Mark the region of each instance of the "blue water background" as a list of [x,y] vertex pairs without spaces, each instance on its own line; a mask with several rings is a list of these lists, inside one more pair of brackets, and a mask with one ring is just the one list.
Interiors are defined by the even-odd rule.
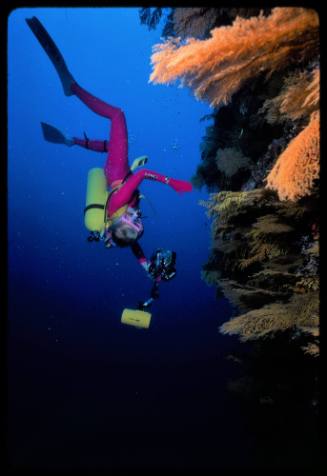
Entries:
[[232,313],[226,300],[215,298],[215,289],[201,280],[200,268],[208,259],[210,248],[210,223],[198,201],[209,197],[205,190],[182,195],[159,183],[144,181],[140,191],[150,200],[141,202],[145,218],[145,232],[140,243],[148,257],[157,246],[177,251],[177,274],[175,279],[161,286],[160,298],[152,308],[153,316],[150,329],[144,331],[120,324],[121,311],[148,297],[151,283],[128,249],[106,249],[102,243],[89,243],[83,221],[87,174],[90,168],[104,166],[105,155],[75,147],[70,147],[44,142],[39,121],[50,123],[68,135],[83,137],[83,131],[92,139],[109,139],[110,121],[93,113],[75,97],[65,97],[55,69],[24,21],[36,15],[55,40],[76,80],[93,95],[125,110],[130,140],[129,151],[130,160],[146,153],[149,157],[148,168],[173,177],[190,180],[200,160],[200,142],[208,123],[199,119],[212,111],[208,105],[198,101],[187,88],[149,84],[151,47],[160,41],[161,28],[151,31],[140,24],[137,8],[30,8],[15,10],[8,19],[8,208],[9,278],[8,360],[9,376],[9,456],[13,466],[52,468],[87,467],[219,467],[245,464],[245,447],[239,410],[226,391],[226,382],[232,372],[232,366],[225,358],[235,341],[219,334],[218,328]]

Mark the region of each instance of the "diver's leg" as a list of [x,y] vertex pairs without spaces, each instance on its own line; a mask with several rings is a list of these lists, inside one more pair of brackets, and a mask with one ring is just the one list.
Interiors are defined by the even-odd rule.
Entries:
[[78,86],[68,69],[63,57],[55,43],[40,21],[35,17],[26,20],[28,25],[38,40],[53,64],[59,76],[63,86],[65,95],[69,96],[75,94],[91,109],[98,114],[112,120],[110,140],[108,146],[109,152],[105,166],[105,173],[109,183],[121,180],[126,176],[129,171],[128,158],[128,151],[127,128],[124,113],[118,108],[113,107],[96,98]]
[[41,125],[44,139],[49,142],[53,143],[62,144],[69,146],[77,145],[90,150],[100,152],[108,152],[108,140],[97,140],[89,139],[84,132],[84,140],[76,137],[70,137],[63,134],[60,130],[55,127],[41,121]]
[[72,137],[71,142],[72,140],[72,145],[77,145],[83,148],[102,153],[107,152],[108,152],[108,141],[106,140],[94,140],[86,138],[82,139],[76,137]]
[[73,76],[69,71],[63,57],[55,43],[47,31],[37,17],[33,17],[25,20],[43,48],[54,66],[58,74],[60,79],[66,96],[69,96],[73,94],[71,90],[71,85],[74,80]]
[[108,144],[108,153],[106,162],[104,167],[104,171],[109,185],[112,185],[114,182],[123,180],[129,172],[128,155],[128,138],[125,114],[121,109],[110,105],[92,95],[82,88],[75,82],[74,82],[71,87],[72,92],[93,111],[98,114],[111,120],[111,127],[110,136]]

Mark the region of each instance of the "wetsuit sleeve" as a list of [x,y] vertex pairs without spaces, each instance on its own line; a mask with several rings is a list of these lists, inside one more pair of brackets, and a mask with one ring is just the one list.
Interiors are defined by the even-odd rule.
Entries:
[[81,139],[74,137],[73,136],[73,140],[74,144],[78,145],[84,148],[99,152],[107,152],[108,150],[108,141],[106,140],[99,140]]
[[180,192],[192,191],[192,186],[189,182],[181,180],[174,179],[167,176],[162,175],[156,172],[146,169],[142,169],[129,177],[123,186],[116,192],[112,196],[110,202],[110,208],[109,212],[113,213],[119,208],[128,203],[131,199],[134,192],[143,180],[146,179],[152,180],[166,184],[172,187],[175,191]]
[[147,271],[148,269],[149,263],[145,256],[143,251],[141,247],[138,242],[135,242],[131,244],[131,249],[134,255],[137,259],[140,265]]

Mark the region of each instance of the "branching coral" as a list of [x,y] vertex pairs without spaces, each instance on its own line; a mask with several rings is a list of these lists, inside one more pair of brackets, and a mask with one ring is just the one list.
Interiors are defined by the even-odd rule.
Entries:
[[226,192],[224,191],[222,192],[210,194],[208,201],[199,200],[199,205],[207,207],[207,213],[208,217],[215,217],[215,215],[219,214],[222,223],[228,217],[231,212],[237,213],[237,211],[244,201],[249,195],[245,192]]
[[225,148],[223,149],[218,149],[216,153],[216,160],[217,168],[229,178],[234,175],[242,169],[244,169],[248,167],[250,163],[250,159],[242,154],[241,149],[229,148]]
[[225,334],[236,334],[240,336],[240,340],[244,341],[266,337],[271,337],[278,331],[284,331],[295,327],[300,328],[312,328],[317,329],[319,324],[319,300],[317,292],[303,295],[293,295],[288,304],[282,303],[273,303],[251,311],[232,319],[221,326],[220,331]]
[[241,270],[244,270],[256,263],[260,263],[281,256],[286,255],[288,250],[287,239],[288,234],[294,231],[292,227],[284,223],[281,223],[277,215],[266,214],[258,218],[255,223],[253,223],[250,230],[246,233],[249,249],[249,255],[239,261],[238,265]]
[[279,157],[273,168],[267,177],[267,188],[272,189],[277,191],[280,200],[296,200],[302,197],[310,194],[315,180],[319,178],[320,142],[320,116],[318,111],[311,114],[309,125],[303,130],[291,141],[286,149]]
[[320,70],[318,66],[312,72],[304,71],[293,73],[286,78],[280,94],[273,98],[265,101],[259,113],[265,113],[267,121],[271,124],[283,121],[289,119],[294,121],[299,119],[303,116],[308,116],[313,112],[319,109],[320,97]]
[[252,275],[248,281],[248,285],[254,287],[259,287],[272,290],[277,291],[292,293],[294,289],[294,286],[298,279],[296,274],[287,272],[282,269],[274,270],[269,268],[267,269],[262,269],[260,272],[252,274]]
[[319,290],[320,282],[319,277],[316,275],[312,276],[304,276],[299,279],[296,283],[295,287],[295,291],[298,293],[304,293],[312,291],[317,291]]
[[236,281],[229,279],[220,279],[218,286],[222,293],[237,310],[243,312],[247,312],[251,309],[256,309],[276,301],[277,300],[286,299],[289,297],[289,293],[277,290],[274,290],[241,284]]
[[313,357],[318,357],[320,354],[320,348],[319,344],[315,342],[310,342],[312,343],[309,343],[305,346],[302,347],[302,349],[306,355],[307,353]]
[[269,214],[267,214],[258,218],[254,224],[252,225],[252,229],[249,235],[249,237],[256,240],[262,236],[273,235],[279,235],[293,231],[293,228],[289,225],[285,223],[281,223],[278,216]]
[[286,254],[284,250],[280,248],[277,244],[271,243],[256,243],[251,250],[251,254],[249,257],[241,259],[238,264],[240,270],[244,270],[256,263],[261,263],[267,260]]
[[313,10],[300,8],[282,8],[273,8],[271,15],[267,17],[261,15],[247,19],[237,17],[233,25],[212,29],[210,39],[204,40],[188,39],[184,45],[179,39],[171,39],[162,44],[155,45],[152,56],[153,71],[150,77],[150,81],[156,83],[170,83],[180,78],[183,85],[187,85],[193,89],[197,98],[204,98],[209,101],[211,105],[216,107],[222,104],[227,104],[233,94],[237,91],[249,80],[263,73],[268,77],[274,72],[287,66],[292,62],[299,63],[318,51],[318,35],[319,21],[318,14]]
[[200,205],[207,207],[207,216],[210,218],[219,218],[220,223],[231,222],[234,217],[239,222],[241,217],[248,214],[250,219],[252,216],[252,222],[255,220],[256,214],[261,215],[267,213],[275,208],[274,202],[277,202],[277,195],[273,191],[263,188],[247,191],[237,191],[239,192],[224,191],[217,193],[211,193],[209,196],[209,200],[199,202]]

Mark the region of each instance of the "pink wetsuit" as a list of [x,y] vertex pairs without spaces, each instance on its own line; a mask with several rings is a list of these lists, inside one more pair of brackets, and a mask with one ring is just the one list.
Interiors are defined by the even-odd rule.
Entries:
[[[108,212],[109,216],[126,204],[132,207],[136,207],[139,201],[137,188],[144,179],[154,180],[171,186],[175,191],[180,192],[190,191],[192,187],[190,183],[185,181],[170,178],[147,169],[142,169],[133,174],[130,170],[128,162],[128,139],[126,122],[124,113],[121,109],[114,107],[95,97],[74,82],[71,87],[72,92],[93,111],[101,116],[111,120],[111,129],[109,141],[73,138],[74,143],[80,146],[94,151],[103,152],[107,152],[107,156],[104,168],[104,171],[107,181],[109,187],[113,187],[119,184],[125,179],[124,185],[111,195],[108,205]],[[146,259],[139,249],[138,261],[142,264]]]
[[[75,144],[99,152],[107,152],[107,157],[104,170],[108,185],[112,187],[125,179],[129,173],[130,175],[118,191],[114,192],[108,204],[108,212],[110,216],[118,209],[124,205],[136,206],[138,201],[136,192],[137,188],[144,179],[154,180],[166,184],[171,184],[176,191],[188,191],[193,187],[187,182],[181,181],[169,178],[156,172],[146,169],[142,169],[135,173],[131,173],[128,162],[128,140],[126,122],[124,113],[121,109],[112,106],[95,97],[82,88],[75,81],[71,88],[73,93],[79,97],[88,107],[96,113],[111,120],[111,131],[109,141],[94,140],[73,138]],[[177,181],[180,186],[176,188]]]

